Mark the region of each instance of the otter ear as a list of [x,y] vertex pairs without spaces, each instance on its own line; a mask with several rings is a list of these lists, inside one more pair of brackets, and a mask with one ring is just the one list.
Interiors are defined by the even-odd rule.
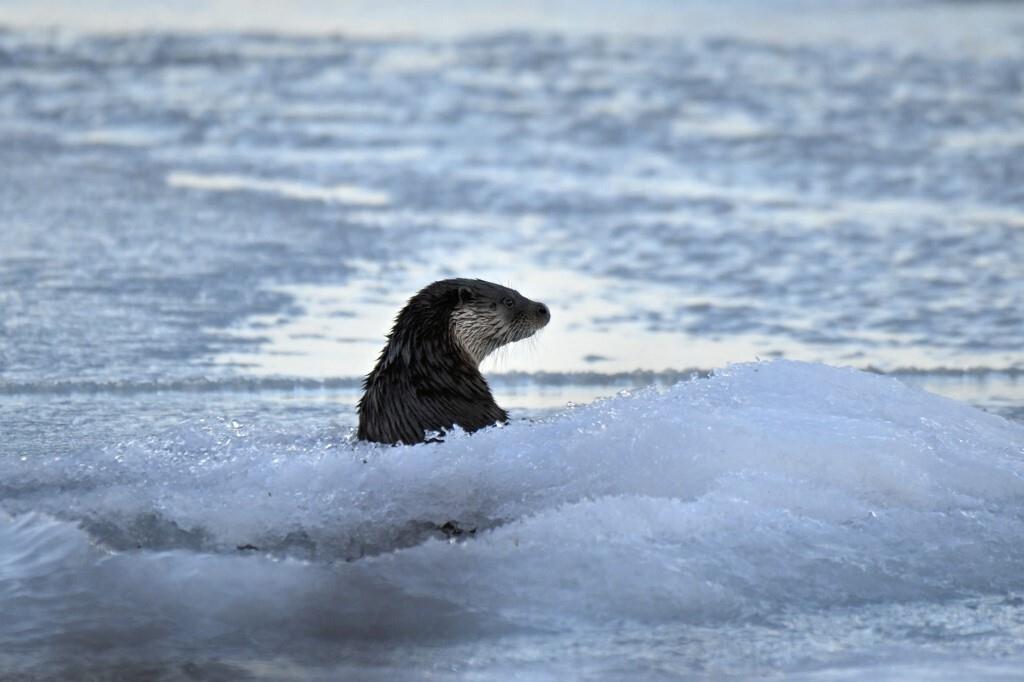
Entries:
[[463,304],[467,303],[473,299],[473,293],[470,288],[463,286],[459,286],[458,293],[459,303]]

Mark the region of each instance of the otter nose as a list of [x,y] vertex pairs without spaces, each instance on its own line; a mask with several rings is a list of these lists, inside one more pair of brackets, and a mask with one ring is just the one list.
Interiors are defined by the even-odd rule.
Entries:
[[535,312],[538,318],[542,319],[545,323],[550,320],[550,313],[547,307],[542,303],[538,303],[535,308]]

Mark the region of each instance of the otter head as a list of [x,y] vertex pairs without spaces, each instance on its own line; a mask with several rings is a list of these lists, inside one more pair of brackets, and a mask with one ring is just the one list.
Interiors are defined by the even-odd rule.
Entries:
[[479,363],[490,353],[501,346],[530,337],[550,321],[550,313],[546,306],[528,299],[511,289],[484,281],[460,278],[435,281],[413,296],[399,313],[376,365],[364,381],[364,392],[359,405],[359,439],[384,443],[421,443],[428,432],[444,432],[456,425],[469,433],[508,420],[508,414],[494,400],[486,381],[479,371]]
[[550,312],[544,304],[530,300],[512,289],[481,280],[458,280],[458,298],[450,318],[452,337],[476,365],[497,348],[529,337],[542,328],[550,321]]

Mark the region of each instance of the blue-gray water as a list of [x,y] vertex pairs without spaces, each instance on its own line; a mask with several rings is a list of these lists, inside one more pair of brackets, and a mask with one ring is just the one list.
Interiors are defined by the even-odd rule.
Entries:
[[[1024,661],[1024,10],[1013,3],[651,4],[647,13],[595,1],[511,10],[444,2],[432,13],[404,4],[380,11],[310,2],[257,15],[226,1],[201,7],[99,4],[92,14],[64,2],[0,3],[0,214],[0,674],[48,676],[311,679],[357,678],[528,679],[845,674],[855,678],[1012,677]],[[454,274],[507,282],[553,309],[549,330],[485,365],[498,400],[517,417],[510,426],[436,446],[379,449],[350,443],[359,378],[371,366],[394,312],[418,286]],[[430,527],[454,518],[480,529],[471,541],[449,545]]]

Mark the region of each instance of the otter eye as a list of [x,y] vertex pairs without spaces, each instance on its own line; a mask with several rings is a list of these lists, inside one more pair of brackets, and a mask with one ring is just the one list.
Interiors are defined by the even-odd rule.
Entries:
[[511,308],[514,306],[514,301],[509,297],[503,297],[502,302],[506,307]]

